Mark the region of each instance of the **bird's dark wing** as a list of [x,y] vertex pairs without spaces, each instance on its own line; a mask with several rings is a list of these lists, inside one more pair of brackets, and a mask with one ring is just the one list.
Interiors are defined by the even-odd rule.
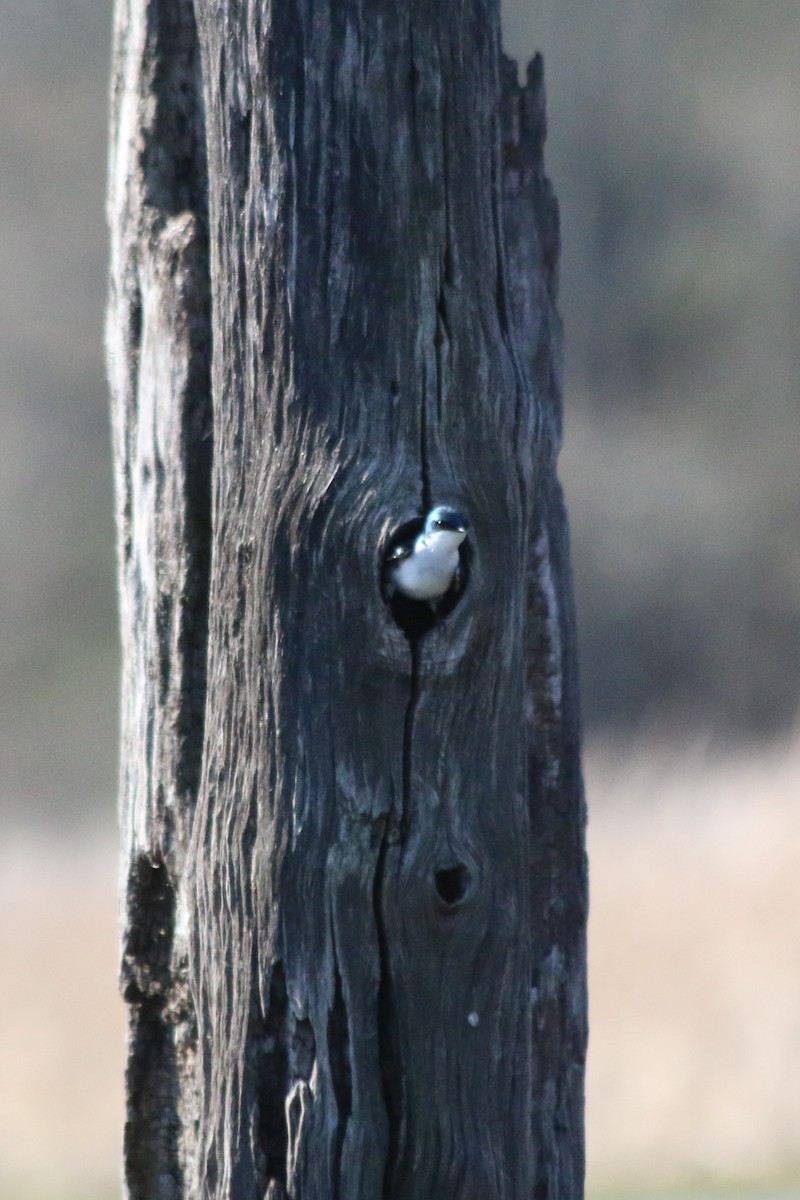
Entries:
[[384,561],[388,564],[396,563],[406,558],[410,557],[413,547],[413,541],[396,543],[387,550]]

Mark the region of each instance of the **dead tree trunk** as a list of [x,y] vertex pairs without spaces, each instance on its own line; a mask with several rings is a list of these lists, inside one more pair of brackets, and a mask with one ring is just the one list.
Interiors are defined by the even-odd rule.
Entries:
[[[554,466],[560,437],[560,328],[555,306],[558,210],[543,173],[544,106],[539,63],[522,89],[500,55],[497,0],[339,0],[333,5],[271,0],[117,0],[110,204],[113,256],[108,338],[117,463],[123,630],[123,986],[130,1013],[125,1164],[128,1194],[137,1200],[289,1197],[300,1200],[574,1200],[582,1194],[586,887],[575,656],[566,527]],[[391,534],[443,501],[465,510],[472,520],[466,589],[447,617],[425,622],[389,606],[381,589],[381,555]]]

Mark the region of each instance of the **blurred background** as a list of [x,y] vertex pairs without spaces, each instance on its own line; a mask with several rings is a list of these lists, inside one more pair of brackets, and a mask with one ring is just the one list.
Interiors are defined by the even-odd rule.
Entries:
[[[800,5],[794,0],[506,0],[505,47],[522,63],[543,49],[549,100],[548,169],[563,208],[562,310],[566,327],[566,440],[561,464],[572,521],[583,679],[592,874],[591,959],[592,1027],[588,1087],[589,1193],[598,1197],[800,1197],[800,343]],[[104,207],[111,0],[0,0],[0,805],[0,1200],[103,1200],[118,1192],[123,1015],[116,991],[115,801],[118,661],[112,488],[102,334],[107,239]]]

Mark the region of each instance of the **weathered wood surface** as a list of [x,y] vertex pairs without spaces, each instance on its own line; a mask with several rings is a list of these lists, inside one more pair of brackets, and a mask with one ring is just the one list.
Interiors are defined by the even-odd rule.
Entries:
[[[574,638],[565,521],[554,465],[560,436],[560,327],[555,307],[558,213],[543,172],[544,106],[539,63],[522,89],[500,55],[497,4],[488,0],[333,5],[120,0],[117,7],[110,204],[113,250],[109,335],[120,523],[123,640],[124,989],[130,1012],[126,1178],[130,1196],[396,1200],[572,1200],[582,1194],[586,888]],[[470,582],[456,610],[413,645],[393,622],[380,590],[380,554],[392,529],[439,502],[453,502],[472,517]]]

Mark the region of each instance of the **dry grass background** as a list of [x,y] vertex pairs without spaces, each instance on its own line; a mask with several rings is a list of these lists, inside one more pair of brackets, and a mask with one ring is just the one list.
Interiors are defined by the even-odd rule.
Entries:
[[88,844],[66,836],[57,841],[6,832],[0,856],[0,1127],[0,1197],[4,1200],[84,1200],[116,1194],[122,1117],[123,1007],[116,990],[116,850],[109,836],[89,839]]
[[[800,740],[777,749],[712,758],[700,749],[653,748],[627,754],[597,745],[587,753],[592,884],[591,947],[591,1046],[588,1082],[589,1192],[642,1196],[659,1190],[752,1185],[760,1195],[781,1186],[784,1198],[800,1194],[800,749]],[[0,1193],[3,1200],[87,1200],[116,1194],[122,1114],[123,1012],[116,990],[115,847],[107,837],[85,844],[8,837],[0,854]]]
[[709,760],[701,748],[687,748],[682,756],[652,747],[628,758],[597,750],[589,756],[591,890],[590,949],[591,1028],[588,1082],[588,1153],[592,1183],[626,1185],[781,1184],[800,1194],[800,740],[781,748]]

